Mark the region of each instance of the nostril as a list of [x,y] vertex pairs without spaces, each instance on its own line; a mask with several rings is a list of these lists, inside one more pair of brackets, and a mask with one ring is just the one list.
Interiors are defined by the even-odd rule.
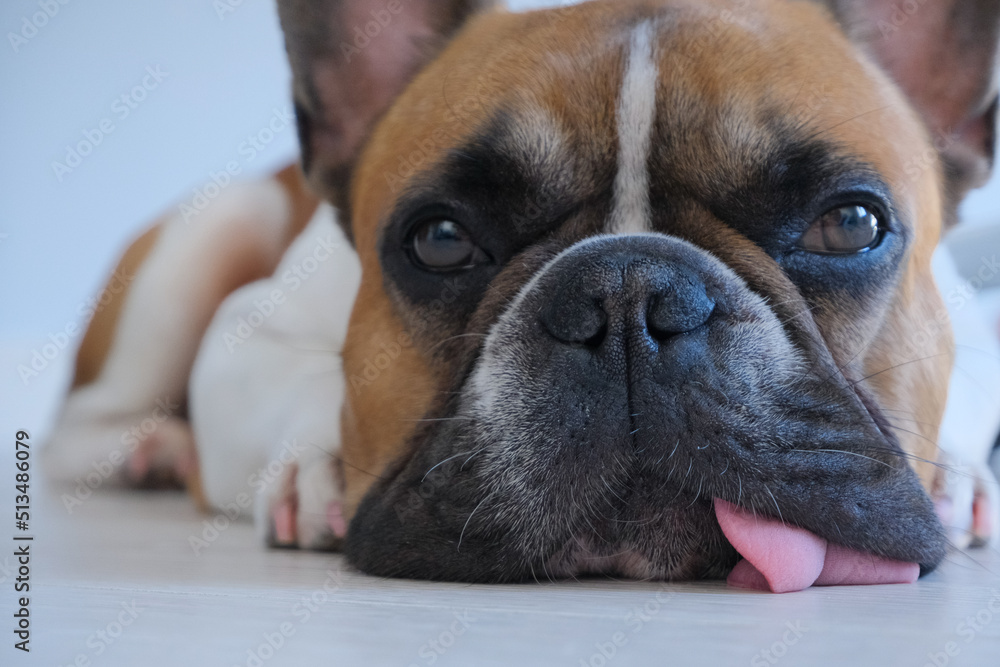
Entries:
[[561,342],[569,344],[581,344],[593,347],[599,346],[605,337],[607,329],[607,315],[598,299],[556,299],[551,302],[541,315],[541,321],[547,331],[555,338]]
[[699,284],[687,284],[681,289],[658,292],[652,296],[647,314],[647,326],[650,334],[655,338],[662,339],[692,331],[707,322],[715,308],[715,300],[706,294],[704,286]]
[[596,348],[600,346],[606,336],[607,330],[607,317],[603,316],[600,327],[593,334],[582,342],[585,345],[592,348]]

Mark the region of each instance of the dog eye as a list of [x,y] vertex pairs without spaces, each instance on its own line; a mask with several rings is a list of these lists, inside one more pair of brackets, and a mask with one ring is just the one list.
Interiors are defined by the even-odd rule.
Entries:
[[460,225],[449,220],[432,220],[418,225],[411,238],[410,246],[414,260],[424,268],[437,271],[468,269],[489,260],[487,256],[472,240],[468,232]]
[[868,207],[861,205],[850,205],[831,210],[812,223],[800,240],[800,244],[803,249],[816,254],[854,254],[868,251],[877,246],[882,238],[882,227],[878,216]]

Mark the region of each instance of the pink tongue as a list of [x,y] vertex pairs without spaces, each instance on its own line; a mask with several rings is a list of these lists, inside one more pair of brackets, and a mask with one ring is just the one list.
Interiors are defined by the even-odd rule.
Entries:
[[812,586],[906,583],[915,582],[920,572],[917,564],[890,560],[832,544],[802,528],[784,524],[778,520],[755,515],[722,499],[715,499],[714,503],[717,519],[727,539],[743,557],[730,574],[727,581],[731,586],[780,593],[801,590]]

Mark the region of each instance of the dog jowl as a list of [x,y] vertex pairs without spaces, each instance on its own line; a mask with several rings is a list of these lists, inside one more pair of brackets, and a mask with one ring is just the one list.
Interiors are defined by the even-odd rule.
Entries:
[[[406,1],[370,45],[347,61],[336,47],[376,3],[295,0],[279,3],[293,70],[304,168],[315,189],[337,204],[364,271],[344,351],[345,375],[360,374],[385,340],[413,340],[372,385],[346,393],[342,439],[347,555],[360,568],[374,574],[479,581],[507,581],[593,572],[656,578],[724,577],[738,558],[716,519],[716,499],[799,527],[849,549],[934,568],[946,553],[944,536],[927,493],[950,366],[950,340],[944,332],[915,358],[905,338],[943,307],[930,274],[930,256],[964,193],[984,178],[992,162],[997,6],[982,1],[926,4],[904,24],[880,31],[892,3],[690,0],[596,2],[528,14],[510,14],[471,2]],[[462,285],[444,309],[439,296],[455,283]]]

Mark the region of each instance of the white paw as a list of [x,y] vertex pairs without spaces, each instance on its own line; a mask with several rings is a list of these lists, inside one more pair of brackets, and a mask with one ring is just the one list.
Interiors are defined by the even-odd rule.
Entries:
[[258,519],[268,545],[275,547],[331,551],[339,550],[347,529],[343,515],[341,485],[335,456],[324,453],[320,456],[303,456],[298,462],[288,465],[277,478],[264,492],[258,503],[262,511]]
[[996,548],[1000,543],[1000,486],[991,468],[984,464],[977,467],[976,487],[974,492],[972,529],[973,535],[973,546],[989,546]]
[[979,547],[989,545],[996,546],[1000,540],[1000,487],[991,469],[985,464],[964,464],[947,455],[943,455],[935,484],[934,498],[939,515],[952,543],[959,548]]
[[193,434],[187,421],[173,415],[180,405],[165,399],[146,409],[126,414],[116,414],[107,409],[104,402],[95,403],[84,389],[69,396],[66,407],[42,452],[43,462],[49,476],[56,481],[66,483],[85,481],[92,490],[101,483],[141,487],[178,487],[197,480],[198,460]]

